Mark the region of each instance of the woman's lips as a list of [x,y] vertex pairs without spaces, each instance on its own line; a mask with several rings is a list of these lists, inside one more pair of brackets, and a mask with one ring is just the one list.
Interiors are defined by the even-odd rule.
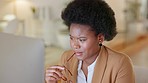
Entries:
[[75,52],[75,55],[80,56],[82,56],[83,53],[81,52]]

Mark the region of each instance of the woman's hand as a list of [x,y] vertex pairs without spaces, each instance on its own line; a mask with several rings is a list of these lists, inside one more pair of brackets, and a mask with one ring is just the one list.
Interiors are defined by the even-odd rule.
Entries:
[[46,83],[57,83],[58,81],[59,80],[64,79],[62,80],[67,79],[63,76],[62,72],[65,68],[62,66],[57,65],[49,67],[46,69],[45,75],[45,79]]

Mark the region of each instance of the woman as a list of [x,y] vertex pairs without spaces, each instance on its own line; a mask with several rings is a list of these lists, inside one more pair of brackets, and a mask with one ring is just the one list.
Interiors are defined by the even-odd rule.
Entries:
[[106,2],[101,0],[75,0],[71,2],[70,2],[67,6],[62,13],[62,20],[63,18],[65,24],[69,27],[70,35],[70,43],[72,50],[67,51],[62,55],[61,60],[61,65],[52,66],[48,68],[47,67],[46,74],[46,79],[45,79],[47,83],[57,83],[60,79],[61,83],[114,83],[134,83],[134,75],[132,66],[130,58],[126,55],[115,51],[103,45],[102,46],[103,41],[109,41],[113,39],[117,33],[116,30],[116,23],[113,10],[112,10]]

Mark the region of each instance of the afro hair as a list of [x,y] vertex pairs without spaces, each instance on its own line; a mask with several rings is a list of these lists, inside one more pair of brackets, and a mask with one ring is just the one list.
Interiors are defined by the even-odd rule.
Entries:
[[105,1],[101,0],[75,0],[71,2],[67,5],[67,6],[62,12],[61,17],[66,25],[70,28],[70,25],[73,23],[82,24],[91,26],[92,30],[95,31],[96,35],[100,34],[100,33],[104,35],[106,41],[109,41],[113,39],[116,35],[117,34],[116,27],[115,13],[114,12],[111,8]]

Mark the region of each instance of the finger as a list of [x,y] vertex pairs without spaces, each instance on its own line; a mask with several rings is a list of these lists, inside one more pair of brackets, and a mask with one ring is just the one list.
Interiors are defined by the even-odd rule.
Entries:
[[47,83],[52,83],[55,82],[53,83],[57,82],[56,78],[55,78],[51,76],[50,77],[46,77],[45,80]]
[[65,67],[63,66],[57,65],[52,66],[48,67],[50,66],[46,66],[45,70],[50,70],[52,68],[53,69],[57,69],[61,70],[61,71],[65,69]]
[[[55,74],[57,73],[52,72],[54,73],[50,73],[46,74],[46,77],[49,77],[51,81],[52,80],[58,80],[63,79],[61,80],[67,81],[67,78],[64,76],[60,77],[57,75]],[[52,77],[52,78],[51,79],[51,77]],[[53,78],[55,79],[52,79]]]
[[66,68],[64,66],[56,65],[55,66],[51,66],[50,68],[59,69],[60,70],[64,70]]
[[50,68],[49,70],[46,70],[46,74],[53,74],[54,73],[58,75],[58,77],[62,77],[63,76],[62,71],[58,69],[54,69]]
[[60,80],[62,78],[58,76],[55,72],[50,72],[52,73],[48,73],[47,72],[46,77],[53,77],[57,80]]
[[48,70],[53,70],[60,71],[60,72],[66,69],[65,68],[64,66],[52,66],[45,69]]

